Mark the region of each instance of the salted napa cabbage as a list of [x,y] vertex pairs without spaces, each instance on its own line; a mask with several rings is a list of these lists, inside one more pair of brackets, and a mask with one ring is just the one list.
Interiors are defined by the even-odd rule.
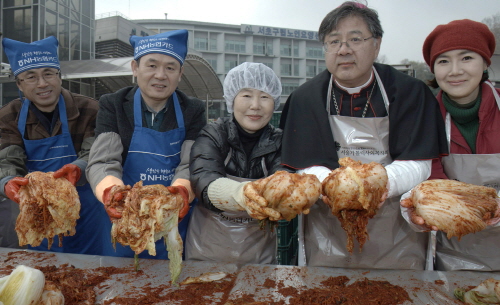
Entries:
[[466,304],[479,305],[500,304],[500,281],[491,278],[484,281],[476,287],[466,292],[465,290],[457,288],[454,292],[455,297],[460,300]]
[[127,195],[123,204],[122,218],[113,222],[111,233],[113,240],[118,242],[123,245],[129,245],[136,255],[140,254],[143,250],[148,250],[149,254],[155,256],[156,254],[155,242],[163,237],[168,251],[168,256],[170,261],[169,266],[172,283],[174,286],[181,272],[182,264],[182,259],[183,243],[178,230],[178,222],[179,212],[183,205],[183,197],[179,194],[171,194],[165,186],[161,185],[153,185],[143,186],[141,180],[132,187]]
[[22,265],[19,265],[13,270],[11,274],[0,279],[0,304],[9,305],[20,305],[37,304],[41,297],[43,290],[44,290],[45,280],[44,274],[39,270]]

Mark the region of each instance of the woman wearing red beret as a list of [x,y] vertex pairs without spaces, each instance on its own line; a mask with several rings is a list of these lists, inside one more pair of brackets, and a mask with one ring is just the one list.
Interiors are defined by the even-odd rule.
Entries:
[[[424,59],[436,77],[428,83],[433,87],[442,89],[437,96],[446,125],[450,152],[449,156],[434,161],[430,179],[453,179],[478,185],[483,185],[500,189],[500,89],[494,87],[488,79],[488,70],[495,47],[495,37],[486,25],[468,19],[464,19],[437,26],[426,39],[423,46]],[[441,232],[437,231],[436,255],[435,266],[437,270],[457,270],[500,271],[500,227],[489,226],[483,231],[462,237],[459,242],[455,236],[450,240]]]

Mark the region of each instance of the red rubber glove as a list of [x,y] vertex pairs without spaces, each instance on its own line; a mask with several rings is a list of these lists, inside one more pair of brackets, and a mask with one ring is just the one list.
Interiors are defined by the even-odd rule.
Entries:
[[19,204],[19,190],[21,186],[27,185],[30,181],[26,178],[22,177],[15,177],[6,183],[4,188],[4,192],[8,198],[15,202]]
[[121,203],[125,199],[127,194],[130,189],[126,187],[115,191],[114,192],[113,188],[119,188],[115,185],[111,185],[103,191],[103,201],[105,209],[111,221],[113,221],[122,218],[122,212],[115,208],[118,206],[116,203]]
[[182,196],[183,200],[183,205],[180,210],[179,213],[179,222],[181,222],[184,217],[188,214],[190,208],[189,203],[189,194],[187,190],[184,186],[179,185],[177,186],[167,186],[167,188],[171,194],[179,194]]
[[76,185],[77,181],[80,179],[81,173],[81,169],[77,166],[73,164],[66,164],[58,170],[53,173],[53,177],[57,179],[63,177],[67,179],[68,181],[74,185]]

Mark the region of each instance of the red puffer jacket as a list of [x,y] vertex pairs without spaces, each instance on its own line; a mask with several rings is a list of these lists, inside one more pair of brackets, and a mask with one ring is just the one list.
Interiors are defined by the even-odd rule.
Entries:
[[[480,108],[478,114],[480,123],[476,141],[476,154],[491,154],[500,153],[500,107],[497,103],[492,89],[487,83],[482,83],[482,98]],[[451,127],[451,133],[450,154],[473,154],[465,139],[452,120]],[[435,159],[433,162],[431,175],[429,179],[447,179],[440,160]],[[442,99],[442,90],[437,96],[444,119],[446,119],[446,111]],[[495,88],[496,91],[500,97],[500,88]]]

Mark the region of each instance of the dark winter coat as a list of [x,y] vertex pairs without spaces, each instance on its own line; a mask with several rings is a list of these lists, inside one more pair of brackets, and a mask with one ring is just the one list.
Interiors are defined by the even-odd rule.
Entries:
[[[251,155],[248,159],[239,138],[237,127],[230,117],[218,119],[216,122],[210,123],[203,128],[192,147],[190,161],[191,184],[196,196],[205,207],[213,211],[220,211],[212,205],[208,197],[207,192],[209,184],[219,178],[226,177],[229,175],[243,178],[258,179],[265,177],[265,173],[261,164],[263,157],[269,175],[279,170],[284,170],[280,165],[281,161],[281,145],[282,131],[270,125],[266,126],[258,142],[253,149]],[[232,153],[229,162],[225,166],[225,161],[229,152],[232,148]]]

